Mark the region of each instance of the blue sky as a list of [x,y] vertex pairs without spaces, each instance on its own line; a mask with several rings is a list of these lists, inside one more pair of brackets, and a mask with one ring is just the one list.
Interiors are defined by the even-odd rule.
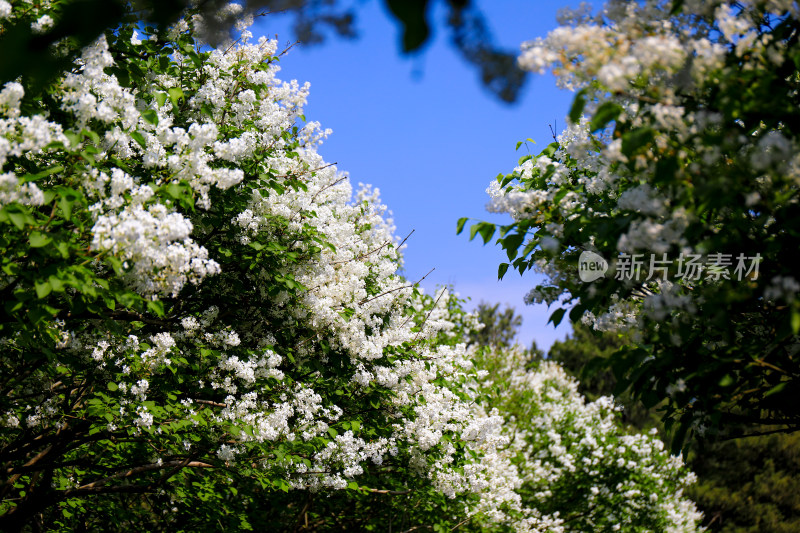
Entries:
[[[528,346],[533,338],[543,348],[570,332],[566,323],[556,330],[546,323],[550,313],[545,306],[524,306],[522,298],[538,279],[530,272],[523,277],[510,271],[502,282],[497,282],[497,265],[507,258],[499,247],[455,235],[457,219],[463,216],[503,223],[509,218],[486,213],[486,188],[498,173],[511,171],[526,148],[515,151],[516,142],[530,137],[538,143],[530,148],[535,154],[551,141],[550,123],[561,129],[573,95],[557,88],[551,76],[530,77],[519,103],[509,106],[498,101],[480,86],[477,71],[467,65],[450,45],[442,23],[446,13],[439,5],[432,11],[435,34],[424,51],[410,58],[399,55],[399,30],[383,9],[382,1],[360,1],[357,16],[358,39],[349,41],[331,37],[322,46],[296,46],[281,60],[281,78],[312,83],[306,117],[334,130],[320,151],[327,161],[336,162],[340,170],[348,172],[353,183],[369,183],[380,189],[382,199],[392,212],[399,236],[414,231],[406,246],[404,275],[414,281],[436,268],[421,284],[429,293],[441,284],[452,284],[461,296],[471,298],[470,307],[482,301],[512,305],[525,320],[518,340]],[[566,3],[513,0],[478,1],[498,45],[517,51],[522,42],[543,35],[556,26],[556,10]],[[280,42],[291,42],[288,17],[271,15],[260,18],[252,29],[255,35],[277,36]]]

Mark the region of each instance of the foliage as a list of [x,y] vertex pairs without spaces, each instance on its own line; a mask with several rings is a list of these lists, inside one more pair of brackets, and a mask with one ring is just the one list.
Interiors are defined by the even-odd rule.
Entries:
[[[0,530],[149,530],[156,531],[385,529],[386,521],[402,528],[551,531],[621,523],[627,529],[693,531],[699,515],[681,493],[693,478],[654,436],[629,436],[617,425],[611,401],[586,403],[571,380],[555,365],[528,368],[518,352],[466,346],[467,336],[480,325],[445,288],[430,297],[396,274],[400,261],[397,239],[376,193],[366,186],[354,194],[348,179],[320,157],[316,149],[328,133],[302,115],[309,87],[277,79],[277,42],[253,39],[242,20],[240,39],[210,50],[195,39],[205,19],[193,11],[164,31],[130,21],[76,52],[72,40],[58,42],[56,53],[79,59],[42,91],[24,77],[0,88],[0,218],[2,226],[0,456],[7,474],[0,489]],[[58,12],[15,5],[4,11],[2,24],[34,24],[40,32],[57,26]],[[579,506],[573,501],[578,490],[587,497]]]
[[[796,433],[789,435],[776,433],[717,442],[699,442],[692,446],[688,454],[687,463],[697,477],[697,482],[687,489],[687,494],[704,514],[703,524],[711,531],[730,532],[788,532],[797,530],[800,513],[798,482],[800,471],[800,436]],[[575,331],[566,340],[553,343],[547,358],[558,363],[573,376],[583,375],[578,391],[592,399],[611,393],[615,387],[614,376],[609,370],[589,374],[584,370],[599,358],[607,358],[624,343],[618,334],[607,332],[600,334],[579,323],[573,325]],[[639,401],[624,394],[616,399],[623,408],[623,421],[640,430],[655,428],[663,434],[664,429],[658,418],[657,408],[646,409]]]
[[480,330],[471,332],[469,336],[470,343],[480,346],[510,347],[514,344],[514,340],[522,323],[522,317],[516,314],[514,308],[508,307],[501,312],[499,309],[500,303],[492,305],[481,301],[475,311],[478,320],[483,326]]
[[654,531],[697,530],[693,520],[700,519],[691,502],[661,495],[662,485],[682,487],[693,475],[687,478],[675,477],[672,465],[680,464],[680,457],[669,455],[655,433],[633,434],[621,430],[615,421],[618,410],[610,396],[589,403],[577,392],[578,384],[555,363],[548,361],[531,361],[529,352],[517,346],[509,350],[486,350],[478,354],[476,365],[488,372],[487,377],[494,386],[487,396],[488,406],[506,414],[506,422],[511,436],[508,451],[521,474],[521,486],[516,490],[524,506],[537,511],[518,522],[519,526],[545,531]]
[[786,533],[797,531],[800,526],[800,487],[798,483],[800,468],[800,435],[794,433],[789,435],[780,434],[736,439],[730,441],[710,444],[690,455],[691,466],[698,474],[698,482],[687,491],[705,513],[705,522],[711,531],[748,533],[765,532]]
[[547,354],[547,358],[557,363],[570,375],[579,380],[578,391],[588,399],[593,400],[603,396],[612,396],[622,409],[622,421],[637,430],[645,431],[657,428],[663,435],[663,428],[657,412],[660,406],[646,408],[639,399],[632,397],[628,391],[619,392],[614,373],[607,367],[606,360],[626,344],[625,335],[606,333],[599,335],[583,324],[577,323],[573,325],[573,332],[566,340],[554,342]]
[[[332,29],[339,37],[356,38],[356,8],[343,2],[334,0],[245,0],[237,3],[241,9],[225,9],[230,0],[204,0],[196,3],[185,0],[51,0],[52,10],[58,14],[51,31],[43,33],[33,30],[29,16],[39,12],[39,4],[28,0],[3,0],[2,6],[30,4],[29,15],[6,24],[0,36],[0,49],[16,51],[0,56],[0,83],[15,80],[19,75],[31,76],[41,84],[51,81],[76,58],[71,53],[53,55],[51,45],[63,39],[70,39],[76,46],[70,49],[74,52],[94,41],[102,33],[132,19],[125,7],[133,7],[138,19],[158,29],[160,34],[178,20],[184,10],[191,4],[204,15],[204,25],[199,34],[203,40],[215,45],[230,37],[231,29],[242,12],[251,16],[278,12],[292,16],[294,36],[306,45],[324,42],[326,29]],[[452,44],[464,59],[479,71],[481,83],[500,100],[508,103],[516,101],[525,82],[527,73],[516,65],[515,55],[494,45],[490,31],[482,13],[471,0],[447,0],[448,15],[446,25],[450,32]],[[422,50],[431,38],[430,22],[431,0],[383,0],[387,10],[400,26],[402,53],[409,54]]]
[[[794,254],[800,233],[798,193],[798,66],[800,62],[800,11],[791,1],[705,2],[696,1],[653,2],[611,2],[595,17],[585,9],[566,14],[563,26],[524,47],[519,64],[533,72],[552,68],[563,86],[577,90],[568,127],[558,139],[538,155],[524,155],[513,173],[499,176],[489,189],[492,210],[509,213],[515,221],[501,228],[498,243],[508,252],[509,262],[500,266],[500,277],[510,268],[524,272],[535,268],[550,279],[529,293],[528,302],[560,303],[551,318],[557,325],[565,316],[601,331],[628,332],[635,343],[624,347],[606,360],[621,388],[629,388],[648,407],[666,400],[666,424],[674,428],[674,443],[678,448],[687,436],[738,434],[763,426],[800,428],[800,361],[797,356],[800,309]],[[478,223],[471,229],[488,243],[497,228],[490,223]]]

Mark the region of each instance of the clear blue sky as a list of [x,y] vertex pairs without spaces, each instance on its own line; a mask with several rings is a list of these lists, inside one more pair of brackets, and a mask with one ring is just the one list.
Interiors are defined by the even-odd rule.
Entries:
[[[480,85],[477,71],[465,63],[450,44],[443,24],[445,12],[439,5],[432,11],[435,35],[423,53],[410,58],[399,55],[399,31],[378,0],[356,3],[359,38],[351,41],[330,37],[322,46],[295,46],[283,60],[281,78],[312,83],[306,117],[334,130],[320,151],[328,162],[337,162],[339,169],[348,172],[353,183],[365,182],[380,189],[383,202],[392,210],[398,234],[404,236],[415,229],[405,251],[405,276],[412,281],[435,269],[422,284],[429,293],[442,284],[450,284],[474,306],[481,301],[513,305],[524,317],[519,341],[528,346],[533,338],[544,349],[570,331],[566,323],[556,330],[546,323],[550,313],[545,306],[524,306],[522,297],[538,280],[531,271],[523,277],[510,271],[502,282],[497,282],[497,265],[507,258],[499,247],[455,235],[456,221],[462,216],[505,223],[510,219],[486,213],[486,188],[499,172],[511,172],[526,146],[515,152],[516,142],[530,137],[538,143],[530,148],[536,153],[552,140],[548,124],[563,125],[573,94],[557,89],[552,76],[531,77],[519,103],[511,106],[499,102]],[[478,1],[497,43],[513,51],[524,41],[543,35],[556,26],[556,10],[565,3],[528,0]],[[272,15],[259,19],[252,33],[278,37],[281,43],[292,40],[288,17]]]

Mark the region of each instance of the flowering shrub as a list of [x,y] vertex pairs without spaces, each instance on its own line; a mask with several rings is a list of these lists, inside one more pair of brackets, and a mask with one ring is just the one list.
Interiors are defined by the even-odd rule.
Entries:
[[[279,81],[276,41],[254,40],[241,20],[239,39],[206,51],[198,40],[205,19],[192,13],[164,34],[130,23],[114,30],[82,50],[72,69],[38,93],[21,79],[0,88],[0,206],[3,312],[0,330],[2,377],[0,453],[6,472],[0,507],[0,528],[98,529],[203,530],[373,529],[426,527],[438,530],[460,526],[500,530],[557,531],[611,526],[655,530],[692,531],[699,516],[681,492],[692,476],[651,436],[629,436],[616,424],[611,400],[587,404],[557,366],[526,369],[521,353],[466,346],[467,333],[481,326],[445,288],[430,297],[397,274],[401,245],[376,191],[364,186],[354,192],[347,177],[322,160],[316,149],[329,132],[302,117],[309,85]],[[0,1],[3,21],[29,22],[44,32],[59,12]],[[71,41],[62,41],[52,53],[65,53]],[[222,18],[238,10],[231,4]]]
[[[534,72],[552,68],[562,86],[577,91],[566,131],[538,155],[524,155],[515,171],[489,186],[490,210],[510,214],[515,221],[501,229],[500,243],[508,252],[510,262],[500,266],[501,278],[508,268],[540,271],[549,279],[526,296],[529,302],[561,303],[550,319],[559,323],[569,308],[569,319],[587,324],[599,331],[631,331],[640,344],[622,350],[609,360],[623,389],[629,386],[649,407],[666,398],[668,423],[678,422],[675,443],[679,446],[685,437],[768,423],[781,432],[796,430],[800,419],[797,402],[800,368],[797,356],[800,310],[794,253],[799,232],[797,111],[800,14],[794,1],[703,2],[684,1],[611,2],[595,17],[587,9],[565,12],[561,27],[524,46],[519,65]],[[496,230],[492,224],[478,223],[471,230],[488,241]]]

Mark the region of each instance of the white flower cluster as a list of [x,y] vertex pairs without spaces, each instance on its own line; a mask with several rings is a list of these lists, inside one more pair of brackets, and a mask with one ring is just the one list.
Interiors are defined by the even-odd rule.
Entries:
[[21,116],[20,105],[25,89],[17,82],[9,82],[0,89],[0,208],[13,202],[28,205],[41,205],[44,201],[43,193],[34,182],[20,182],[20,177],[13,172],[2,172],[11,157],[36,158],[50,143],[66,141],[60,125],[47,121],[43,115]]
[[131,267],[127,273],[132,287],[143,294],[156,294],[162,292],[176,296],[187,281],[197,284],[206,276],[219,273],[219,266],[214,260],[208,259],[208,251],[194,242],[190,237],[192,224],[179,213],[169,213],[163,204],[153,204],[147,209],[137,206],[130,206],[119,213],[99,216],[95,225],[93,246],[99,250],[108,250],[130,263]]
[[[518,531],[570,531],[579,526],[570,522],[577,518],[562,513],[546,514],[540,511],[555,494],[564,490],[580,492],[570,494],[571,498],[579,497],[585,509],[613,509],[609,514],[599,513],[591,518],[594,528],[631,530],[636,516],[659,517],[670,531],[695,531],[701,515],[680,491],[664,494],[662,487],[669,482],[685,486],[695,481],[692,474],[678,474],[681,458],[670,457],[654,434],[627,435],[619,430],[614,421],[615,406],[608,396],[587,404],[577,391],[577,382],[554,363],[544,362],[535,371],[525,370],[527,354],[516,348],[489,356],[503,359],[492,374],[488,386],[502,384],[505,392],[495,400],[497,407],[514,415],[501,432],[508,442],[492,461],[511,460],[499,471],[515,470],[514,478],[520,486],[510,488],[506,502],[490,501],[497,496],[494,488],[483,504],[495,518],[506,513],[516,516]],[[491,487],[501,486],[511,480],[490,479]],[[518,487],[523,488],[527,498],[519,499]]]
[[12,5],[6,0],[0,0],[0,19],[4,19],[8,18],[11,14],[12,10]]

